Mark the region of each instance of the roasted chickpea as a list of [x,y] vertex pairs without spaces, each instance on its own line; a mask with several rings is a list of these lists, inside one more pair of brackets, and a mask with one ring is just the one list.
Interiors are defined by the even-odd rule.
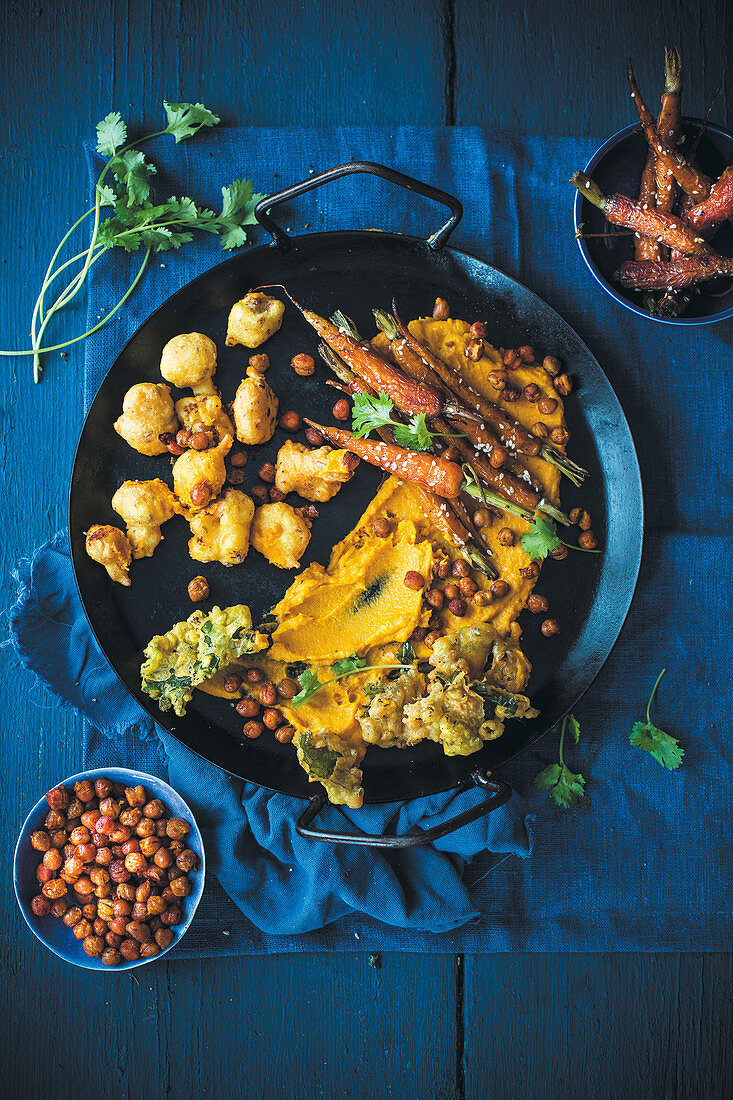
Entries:
[[131,914],[133,921],[142,921],[146,920],[148,914],[147,909],[147,904],[144,902],[135,902]]
[[85,804],[92,801],[95,796],[94,789],[90,780],[84,779],[86,780],[81,780],[74,784],[74,791],[78,800]]
[[493,597],[499,599],[507,595],[509,591],[509,586],[507,582],[501,579],[498,579],[491,584],[490,588],[490,592]]
[[469,599],[474,596],[478,589],[477,583],[470,577],[462,578],[459,582],[459,589],[462,597]]
[[287,700],[291,699],[299,692],[299,686],[293,678],[286,677],[276,685],[278,695]]
[[591,550],[597,548],[597,541],[592,531],[590,530],[584,530],[578,538],[578,545],[585,550]]
[[129,881],[130,875],[126,868],[123,860],[116,860],[111,863],[109,868],[111,880],[116,883],[123,883]]
[[565,428],[557,426],[550,433],[550,438],[553,443],[560,446],[565,445],[569,439],[569,432]]
[[235,674],[230,674],[225,677],[223,686],[225,691],[228,693],[233,694],[240,690],[241,686],[241,678]]
[[305,432],[305,438],[310,445],[314,447],[319,447],[323,445],[324,439],[323,434],[311,427],[308,427]]
[[69,842],[74,845],[86,844],[90,842],[91,836],[89,829],[83,826],[78,826],[72,830],[69,836]]
[[527,345],[518,348],[517,352],[522,361],[526,364],[530,364],[534,362],[535,358],[534,347]]
[[454,578],[462,578],[468,576],[470,573],[470,568],[467,562],[462,559],[457,559],[452,564],[451,569],[451,573]]
[[55,848],[51,848],[50,850],[44,853],[42,861],[44,866],[52,871],[56,871],[60,870],[63,864],[63,857],[60,851]]
[[278,710],[269,707],[263,712],[262,721],[266,728],[274,731],[284,721],[283,717]]
[[476,592],[474,599],[474,603],[478,606],[484,607],[489,605],[491,601],[490,593],[480,590]]
[[46,816],[44,823],[48,831],[53,832],[64,829],[66,822],[65,814],[57,810],[51,810]]
[[425,580],[422,574],[413,570],[406,571],[404,578],[404,585],[411,590],[418,591],[424,586]]
[[155,854],[153,858],[156,866],[161,869],[165,869],[172,865],[173,858],[169,850],[165,848],[160,848]]
[[142,958],[148,958],[157,956],[160,952],[160,949],[156,943],[152,941],[147,941],[141,945],[140,954]]
[[549,434],[549,427],[544,423],[540,421],[532,426],[531,431],[537,438],[547,438]]
[[541,632],[546,637],[550,637],[556,635],[561,631],[556,620],[552,619],[545,619],[541,625]]
[[[160,888],[164,886],[166,882],[166,871],[157,865],[151,865],[144,873],[145,879],[150,881],[156,888]],[[163,848],[158,851],[164,850]]]
[[127,926],[127,932],[129,936],[140,943],[146,943],[151,937],[150,929],[146,922],[139,921],[130,921]]
[[166,926],[174,926],[180,923],[182,919],[182,909],[177,905],[171,905],[160,917],[161,922]]
[[512,387],[507,387],[502,392],[502,399],[506,402],[513,403],[519,399],[519,391]]
[[[71,832],[74,832],[81,827],[87,828],[90,835],[96,828],[96,824],[102,816],[102,812],[98,808],[87,810],[81,815],[80,822],[80,826],[78,826]],[[71,840],[74,842],[72,835]]]
[[99,806],[100,815],[111,817],[115,822],[119,818],[122,808],[122,804],[117,800],[111,797],[108,797],[100,801]]
[[265,707],[271,707],[277,702],[277,693],[274,685],[271,681],[267,681],[259,686],[256,693],[260,703]]
[[331,412],[336,420],[345,421],[349,419],[351,412],[351,407],[348,401],[344,397],[336,402]]
[[106,946],[101,957],[103,964],[110,966],[117,966],[121,964],[122,958],[120,951],[115,946]]
[[557,409],[558,403],[556,399],[545,397],[541,397],[537,403],[538,411],[544,415],[550,415]]
[[121,845],[127,842],[132,836],[132,832],[130,826],[121,825],[117,824],[114,830],[110,835],[109,840],[116,845]]
[[43,884],[42,890],[43,895],[49,900],[54,901],[64,896],[68,890],[67,884],[61,878],[54,878]]
[[466,358],[471,361],[476,362],[481,359],[484,353],[484,341],[481,339],[471,338],[466,342],[465,352]]
[[98,901],[98,915],[100,919],[109,923],[115,918],[114,907],[114,902],[108,898]]
[[30,839],[32,847],[37,851],[45,853],[49,851],[51,847],[51,839],[48,833],[44,830],[36,830],[31,835]]
[[445,579],[449,576],[451,569],[451,563],[449,558],[442,558],[437,564],[435,568],[435,574],[441,579]]
[[295,730],[293,726],[289,725],[283,725],[278,728],[275,734],[276,740],[281,743],[286,744],[291,742],[295,734]]
[[438,589],[430,589],[425,595],[426,602],[432,607],[438,610],[442,608],[445,602],[445,594]]
[[265,463],[259,470],[258,475],[262,481],[268,484],[273,484],[276,476],[276,470],[274,464],[270,463]]
[[104,934],[105,943],[109,946],[118,949],[122,941],[122,936],[113,932],[109,931]]
[[151,917],[154,916],[160,916],[165,911],[167,907],[166,903],[160,895],[153,895],[148,899],[147,906],[147,915]]
[[564,372],[553,379],[553,385],[557,392],[563,397],[567,396],[572,392],[573,386],[572,381],[569,375]]
[[132,828],[142,819],[142,812],[138,807],[132,808],[129,807],[120,811],[119,820],[120,825]]
[[441,297],[437,297],[435,301],[432,313],[433,320],[447,320],[450,316],[450,307],[448,301]]
[[524,388],[523,395],[526,400],[532,403],[537,402],[541,395],[541,391],[538,385],[534,383],[531,383]]
[[122,957],[127,961],[136,961],[140,956],[140,951],[138,942],[135,939],[127,938],[120,943],[119,950]]
[[249,494],[255,502],[256,504],[260,505],[267,502],[268,498],[268,490],[267,486],[259,482],[253,485],[249,490]]
[[549,603],[546,597],[533,593],[528,597],[527,604],[528,610],[534,614],[542,613],[547,611],[549,607]]
[[243,735],[249,739],[256,739],[260,737],[264,730],[264,727],[262,723],[258,721],[249,721],[243,728]]
[[229,456],[231,465],[240,470],[246,466],[248,459],[246,452],[242,451],[238,451]]
[[261,683],[265,680],[265,675],[262,669],[255,667],[247,668],[246,677],[247,682],[251,684]]
[[241,717],[251,718],[257,715],[260,711],[260,703],[251,696],[247,696],[238,702],[235,709]]
[[560,374],[562,368],[560,361],[556,356],[546,356],[543,360],[542,366],[548,375],[553,378]]
[[497,535],[497,541],[503,546],[514,546],[515,538],[514,532],[510,529],[505,527],[500,530]]
[[161,841],[157,836],[153,837],[143,838],[140,842],[140,851],[146,859],[151,859],[155,854],[161,845]]
[[84,862],[80,859],[78,855],[74,854],[65,861],[64,868],[66,875],[74,879],[75,882],[84,870]]
[[92,925],[89,919],[83,917],[73,925],[73,933],[76,939],[83,941],[86,937],[92,934]]
[[155,822],[147,818],[143,818],[135,828],[135,833],[138,838],[144,838],[154,835],[156,827]]
[[79,799],[74,798],[69,804],[66,810],[67,821],[78,819],[84,811],[84,806]]
[[95,858],[97,850],[92,843],[78,845],[76,850],[79,858],[85,863],[93,862]]
[[93,931],[96,936],[104,937],[108,929],[105,921],[98,917],[93,922]]
[[96,902],[85,901],[82,905],[82,912],[83,918],[93,922],[97,915],[97,907]]
[[162,927],[155,932],[155,939],[156,943],[161,950],[165,950],[173,942],[174,936],[173,931],[169,928]]
[[564,545],[562,545],[549,552],[549,556],[555,560],[563,560],[567,557],[569,552],[567,547]]
[[129,807],[136,807],[141,808],[147,801],[147,793],[145,787],[139,785],[133,788],[126,786],[124,794]]
[[539,564],[533,560],[527,567],[524,567],[519,570],[521,576],[525,579],[531,580],[535,579],[539,576],[540,570]]
[[578,514],[573,522],[576,522],[582,531],[589,531],[592,525],[591,518],[587,511],[577,509]]
[[501,370],[494,370],[488,373],[489,384],[498,391],[503,391],[507,385],[507,375],[505,371]]
[[193,578],[189,583],[187,588],[189,597],[192,602],[200,602],[208,599],[210,593],[209,584],[205,577],[200,575]]
[[31,909],[34,915],[41,917],[51,914],[52,904],[50,899],[42,894],[33,897],[31,901]]
[[433,647],[435,643],[443,634],[439,631],[430,631],[426,636],[424,640],[424,644],[429,648]]
[[51,810],[64,810],[68,805],[70,800],[69,795],[63,786],[59,785],[46,793],[46,801]]
[[448,607],[451,613],[457,617],[463,617],[466,612],[466,604],[464,600],[459,598],[450,600]]
[[192,890],[192,884],[188,877],[185,874],[171,881],[170,886],[171,890],[177,898],[183,898],[189,895]]
[[54,877],[54,873],[50,869],[46,868],[41,862],[36,869],[36,876],[37,880],[40,884],[44,884],[50,881]]
[[297,375],[304,377],[310,376],[314,373],[315,367],[315,361],[311,356],[304,353],[300,353],[291,359],[291,366]]
[[156,820],[164,815],[165,811],[165,807],[160,799],[153,799],[146,804],[143,808],[143,813],[145,817]]
[[62,917],[62,919],[65,925],[70,928],[74,927],[82,918],[82,911],[77,905],[66,910]]
[[110,847],[102,847],[97,849],[97,852],[95,858],[95,863],[100,866],[107,867],[112,861],[112,855]]
[[459,597],[460,591],[458,585],[451,583],[445,587],[444,594],[445,598],[450,601],[451,600]]

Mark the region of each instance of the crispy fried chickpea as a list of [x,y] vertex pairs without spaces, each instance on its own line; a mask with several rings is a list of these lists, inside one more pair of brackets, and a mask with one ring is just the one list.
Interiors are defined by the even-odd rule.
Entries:
[[109,924],[110,931],[122,938],[126,936],[126,927],[127,921],[126,917],[115,917]]
[[58,811],[64,810],[68,806],[70,799],[68,793],[61,784],[46,793],[45,798],[50,809]]
[[246,718],[252,718],[259,714],[260,710],[260,705],[257,700],[250,696],[246,696],[238,702],[235,709],[240,716]]
[[82,913],[81,908],[77,906],[73,906],[64,913],[62,917],[62,921],[67,927],[72,928],[80,921],[82,920]]
[[503,363],[508,370],[515,370],[520,364],[521,360],[517,353],[514,349],[506,349],[503,356]]
[[517,352],[522,361],[526,364],[532,364],[535,360],[534,347],[527,345],[518,348]]
[[51,847],[51,839],[48,833],[44,830],[36,830],[31,835],[30,839],[32,847],[36,850],[44,853],[49,851]]
[[505,597],[509,591],[509,586],[507,582],[501,579],[498,579],[491,584],[490,588],[490,592],[493,597],[497,599]]
[[552,379],[561,373],[561,362],[557,357],[548,355],[543,359],[542,366],[545,371]]
[[43,884],[42,889],[43,895],[49,900],[54,901],[62,897],[67,893],[68,889],[66,882],[59,878],[54,878]]
[[491,601],[490,593],[480,590],[475,593],[474,602],[477,606],[484,607],[489,605]]
[[129,881],[130,877],[130,873],[125,868],[124,860],[115,860],[110,865],[109,869],[111,880],[117,884],[123,883]]
[[176,898],[182,899],[189,895],[192,891],[192,885],[188,877],[185,874],[172,880],[171,879],[170,888]]
[[427,648],[432,648],[437,640],[442,636],[441,632],[436,630],[430,632],[425,636],[424,643]]
[[444,590],[444,595],[447,600],[451,600],[457,598],[460,594],[460,590],[457,584],[451,583],[446,586]]
[[464,600],[460,598],[455,598],[450,601],[448,606],[451,613],[457,617],[463,617],[466,612],[466,604]]
[[77,798],[83,803],[91,802],[95,796],[94,789],[91,782],[86,779],[85,780],[81,780],[74,784],[74,790]]
[[519,570],[521,576],[525,579],[531,580],[535,579],[539,576],[540,570],[539,564],[533,560],[528,566],[524,567]]
[[469,599],[473,597],[478,590],[478,585],[471,577],[462,578],[459,582],[459,588],[461,595],[464,599]]
[[500,545],[508,547],[514,545],[515,539],[514,532],[510,529],[505,527],[500,529],[497,535],[497,540]]
[[413,570],[406,571],[404,578],[404,585],[409,589],[416,591],[422,589],[425,583],[425,579],[421,573]]
[[44,822],[47,830],[54,832],[64,828],[66,824],[66,819],[64,814],[57,810],[50,810],[46,816]]
[[519,399],[519,391],[512,387],[506,387],[502,392],[502,399],[506,402],[513,403]]
[[173,857],[167,848],[161,847],[155,854],[153,858],[155,865],[160,869],[164,870],[172,865],[173,861]]
[[444,593],[437,589],[429,589],[425,596],[426,602],[432,607],[439,610],[443,607],[445,600]]
[[345,421],[349,419],[351,412],[351,407],[348,401],[344,397],[334,404],[332,411],[334,418],[341,421]]
[[147,794],[146,790],[141,784],[133,788],[129,787],[125,787],[124,795],[129,807],[137,807],[141,808],[147,801]]
[[132,829],[128,826],[118,824],[113,833],[110,834],[109,839],[110,842],[116,845],[121,845],[127,842],[132,837]]
[[208,582],[205,577],[199,575],[193,578],[188,584],[187,588],[189,597],[192,602],[200,602],[208,599],[210,591]]
[[297,375],[304,377],[310,376],[314,373],[315,367],[315,361],[311,356],[304,353],[300,353],[291,359],[291,366]]
[[64,830],[57,830],[51,834],[51,841],[52,847],[61,850],[65,847],[68,841],[68,833]]
[[127,926],[127,932],[130,937],[142,944],[148,942],[151,937],[150,928],[146,922],[138,921],[130,921]]
[[524,388],[523,395],[526,400],[532,403],[536,403],[541,395],[541,391],[538,385],[531,383]]
[[99,901],[97,906],[98,914],[100,919],[109,923],[115,918],[114,906],[114,902],[108,898]]
[[505,371],[501,370],[494,370],[489,373],[488,378],[489,384],[495,389],[499,391],[503,391],[507,385],[507,376]]
[[295,734],[295,730],[293,726],[289,725],[284,725],[279,727],[275,734],[276,740],[283,744],[287,744],[291,742]]
[[592,525],[591,518],[587,511],[578,509],[579,510],[573,510],[579,512],[575,520],[574,520],[581,529],[583,531],[589,531]]
[[101,935],[93,934],[84,938],[82,945],[85,952],[88,956],[94,958],[101,957],[104,951],[104,941]]
[[245,737],[249,739],[256,739],[260,737],[264,731],[264,727],[262,723],[258,721],[251,721],[246,723],[242,731]]
[[[86,828],[90,833],[96,829],[96,824],[103,815],[102,811],[97,808],[85,811],[80,818],[81,827]],[[81,828],[80,826],[76,826],[75,829]]]
[[537,403],[538,411],[544,415],[551,415],[556,410],[558,403],[556,399],[545,397],[541,397]]
[[437,297],[435,301],[432,313],[433,320],[447,320],[450,316],[450,307],[448,301],[441,297]]
[[550,637],[559,634],[560,630],[559,626],[556,620],[552,619],[545,619],[541,625],[541,632],[546,637]]
[[34,915],[40,917],[51,914],[52,904],[50,899],[42,894],[33,897],[31,901],[31,909]]
[[42,885],[50,881],[53,877],[53,873],[41,863],[36,869],[36,877],[38,882]]
[[553,443],[560,446],[565,445],[569,439],[569,432],[563,427],[558,426],[550,432],[550,438]]
[[84,805],[79,799],[75,798],[69,803],[66,812],[67,820],[71,821],[73,819],[79,819],[84,811]]
[[44,853],[42,861],[44,866],[52,871],[56,871],[60,870],[63,864],[63,856],[59,850],[55,848],[52,848]]
[[542,613],[547,611],[549,607],[549,603],[546,597],[533,593],[528,597],[527,604],[527,609],[534,614]]
[[262,721],[266,728],[273,730],[277,729],[279,725],[283,723],[283,717],[278,710],[269,707],[264,710],[262,717]]
[[143,813],[145,817],[155,820],[163,816],[165,812],[165,807],[160,799],[151,799],[143,808]]
[[564,545],[562,545],[549,552],[549,556],[555,560],[563,560],[567,557],[569,552],[567,547]]
[[289,677],[284,677],[276,686],[278,695],[287,700],[291,699],[300,691],[298,683],[293,679]]
[[573,388],[572,380],[568,374],[564,373],[553,378],[553,385],[556,390],[561,396],[566,397],[572,392]]
[[532,434],[539,438],[544,439],[548,437],[549,433],[549,429],[547,425],[540,421],[532,426],[531,430]]
[[138,942],[134,939],[130,938],[126,938],[120,943],[119,950],[122,957],[127,961],[136,961],[140,956],[140,947]]
[[179,905],[171,905],[160,917],[160,919],[165,926],[174,926],[181,923],[182,917],[182,911]]
[[578,545],[585,550],[594,550],[597,546],[597,541],[592,531],[593,530],[584,530],[578,538]]
[[60,918],[64,916],[69,907],[69,902],[66,896],[61,898],[56,899],[51,906],[51,913],[55,918]]
[[454,578],[462,578],[468,576],[470,572],[470,568],[467,562],[462,559],[457,559],[452,563],[451,574]]
[[136,902],[133,906],[131,914],[133,921],[145,921],[147,917],[147,903]]
[[118,949],[122,941],[122,936],[113,932],[109,931],[104,934],[105,943],[109,946]]
[[279,419],[279,426],[284,430],[290,433],[294,433],[300,430],[302,426],[302,416],[297,412],[293,410],[289,410],[282,414]]
[[101,957],[103,964],[110,966],[119,966],[122,961],[122,957],[120,951],[116,948],[112,946],[106,946],[103,951]]
[[159,948],[163,950],[170,946],[174,939],[174,932],[169,928],[163,927],[155,931],[155,941]]
[[147,915],[151,917],[154,916],[159,916],[166,910],[167,905],[163,898],[159,895],[153,895],[148,899],[147,906]]
[[143,958],[149,958],[157,956],[160,952],[160,949],[156,943],[152,941],[148,941],[141,945],[140,952],[140,956]]

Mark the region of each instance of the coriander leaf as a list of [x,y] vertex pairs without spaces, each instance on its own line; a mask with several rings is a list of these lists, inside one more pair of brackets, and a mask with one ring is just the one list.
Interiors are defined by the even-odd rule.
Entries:
[[574,773],[564,764],[555,764],[548,767],[535,778],[535,785],[538,789],[547,790],[552,800],[555,804],[564,808],[569,808],[576,804],[584,795],[585,779],[581,774]]
[[354,395],[352,410],[352,431],[358,437],[363,437],[376,428],[387,425],[393,427],[394,423],[391,418],[393,407],[392,401],[386,393],[382,391],[378,396],[371,396],[367,394],[359,393]]
[[118,197],[113,188],[106,184],[102,184],[97,186],[97,196],[100,207],[109,206],[114,206],[118,199]]
[[670,770],[675,770],[680,766],[685,751],[679,747],[679,740],[660,729],[652,723],[648,722],[644,723],[637,721],[634,725],[630,740],[631,744],[647,752],[661,765]]
[[353,673],[363,668],[367,663],[365,658],[357,658],[355,654],[348,657],[340,659],[330,666],[332,672],[339,677]]
[[556,763],[550,765],[537,775],[534,780],[535,787],[540,790],[548,790],[554,787],[557,783],[561,774],[561,765]]
[[253,187],[250,181],[242,180],[235,180],[227,187],[222,188],[222,212],[217,220],[221,230],[221,244],[224,249],[230,250],[240,246],[246,242],[247,236],[244,226],[256,223],[254,208],[264,196],[253,192]]
[[416,661],[416,655],[413,647],[409,641],[405,641],[402,645],[399,651],[398,656],[399,661],[404,664],[413,663]]
[[413,414],[407,425],[394,425],[394,439],[398,445],[420,451],[427,451],[431,445],[432,434],[427,427],[425,413]]
[[302,689],[294,697],[291,705],[297,707],[301,705],[311,698],[322,686],[316,673],[309,669],[307,669],[298,676],[298,681]]
[[580,724],[574,715],[570,714],[568,717],[568,723],[576,745],[579,741],[580,733]]
[[126,125],[119,112],[111,112],[97,124],[97,152],[106,157],[110,157],[114,155],[117,149],[124,145],[127,137]]
[[179,103],[169,103],[164,100],[164,108],[166,113],[168,124],[165,132],[174,136],[176,143],[191,137],[202,127],[212,127],[221,122],[220,118],[200,103],[193,104],[185,102]]
[[151,189],[150,179],[157,171],[154,165],[147,162],[143,154],[139,151],[130,149],[126,151],[111,161],[110,167],[116,178],[125,185],[127,193],[127,200],[128,206],[134,206],[142,204],[148,199]]
[[239,225],[232,225],[224,230],[221,234],[221,246],[226,250],[231,250],[241,246],[246,243],[247,237],[246,231]]
[[535,515],[530,532],[522,536],[521,543],[522,547],[532,560],[544,560],[550,552],[560,547],[562,543],[556,533],[556,527],[554,521]]
[[227,187],[222,187],[222,218],[228,218],[246,208],[253,200],[253,186],[251,182],[246,180],[235,180]]

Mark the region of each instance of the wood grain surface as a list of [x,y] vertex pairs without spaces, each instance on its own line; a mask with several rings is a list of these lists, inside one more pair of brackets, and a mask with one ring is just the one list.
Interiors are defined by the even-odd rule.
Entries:
[[[94,974],[67,967],[32,939],[15,908],[9,871],[14,841],[27,808],[48,785],[77,769],[81,758],[81,723],[55,704],[4,648],[0,695],[3,766],[0,770],[1,934],[0,1057],[5,1096],[25,1099],[94,1092],[106,1098],[215,1097],[508,1097],[723,1097],[732,1094],[731,956],[640,955],[463,957],[386,955],[376,970],[363,955],[298,955],[157,963],[128,974]],[[479,0],[300,0],[274,4],[191,0],[8,0],[0,7],[1,226],[0,347],[23,346],[31,308],[53,243],[81,209],[87,187],[80,143],[92,136],[96,121],[115,107],[136,127],[158,122],[162,98],[202,100],[231,124],[473,124],[544,133],[609,135],[629,121],[622,62],[632,53],[641,81],[655,80],[663,43],[678,40],[684,48],[693,109],[701,113],[721,80],[717,118],[726,117],[732,12],[727,0],[670,0],[645,4],[620,0],[599,7],[580,0],[496,3]],[[15,563],[65,523],[67,477],[82,420],[80,348],[50,357],[43,385],[32,386],[29,359],[2,360],[0,453],[4,471],[0,581],[4,607],[13,599]],[[82,304],[63,321],[70,332],[83,316]]]

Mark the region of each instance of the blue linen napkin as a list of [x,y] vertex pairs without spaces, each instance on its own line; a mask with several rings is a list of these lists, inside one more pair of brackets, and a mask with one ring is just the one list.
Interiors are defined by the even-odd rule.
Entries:
[[[532,860],[477,856],[463,876],[476,917],[437,936],[410,928],[389,927],[357,912],[346,913],[322,929],[296,936],[262,933],[235,909],[217,886],[209,890],[180,953],[209,954],[325,949],[485,951],[520,950],[729,950],[733,947],[728,832],[733,765],[723,713],[731,691],[731,665],[724,655],[730,643],[731,595],[724,563],[730,560],[731,466],[721,460],[721,441],[731,439],[732,403],[728,401],[731,322],[702,329],[662,329],[627,313],[601,295],[583,265],[572,237],[570,171],[585,164],[598,141],[488,133],[475,128],[340,128],[299,130],[253,129],[212,132],[180,147],[161,141],[151,146],[161,192],[186,193],[213,205],[221,185],[237,175],[251,177],[260,190],[271,191],[347,159],[371,159],[395,166],[460,196],[465,215],[451,243],[493,263],[534,289],[568,319],[599,359],[621,399],[637,442],[646,491],[646,544],[637,595],[622,636],[590,693],[575,711],[582,724],[582,742],[565,756],[587,778],[586,797],[574,811],[557,810],[532,789],[532,779],[557,753],[552,737],[501,771],[536,811]],[[443,220],[431,203],[370,178],[353,177],[302,197],[281,218],[293,231],[377,227],[429,234]],[[124,341],[162,300],[222,256],[209,240],[157,260],[127,308],[86,345],[86,404]],[[87,764],[122,762],[160,773],[178,744],[130,734],[131,715],[114,734],[115,748],[102,733],[121,700],[108,710],[95,690],[76,703],[93,720],[85,724]],[[63,686],[64,697],[90,679],[101,659],[83,640],[71,608],[62,541],[24,567],[23,578],[45,576],[48,590],[39,612],[65,621],[83,650],[72,667],[84,666],[89,676]],[[660,724],[681,738],[686,754],[682,769],[670,774],[628,743],[628,735],[663,664],[670,668],[659,701]],[[113,265],[93,268],[88,316],[93,320],[117,301],[136,260],[116,257]],[[48,672],[54,654],[45,646],[34,658]],[[423,914],[437,912],[430,899],[422,898]],[[527,851],[521,831],[512,851]]]

